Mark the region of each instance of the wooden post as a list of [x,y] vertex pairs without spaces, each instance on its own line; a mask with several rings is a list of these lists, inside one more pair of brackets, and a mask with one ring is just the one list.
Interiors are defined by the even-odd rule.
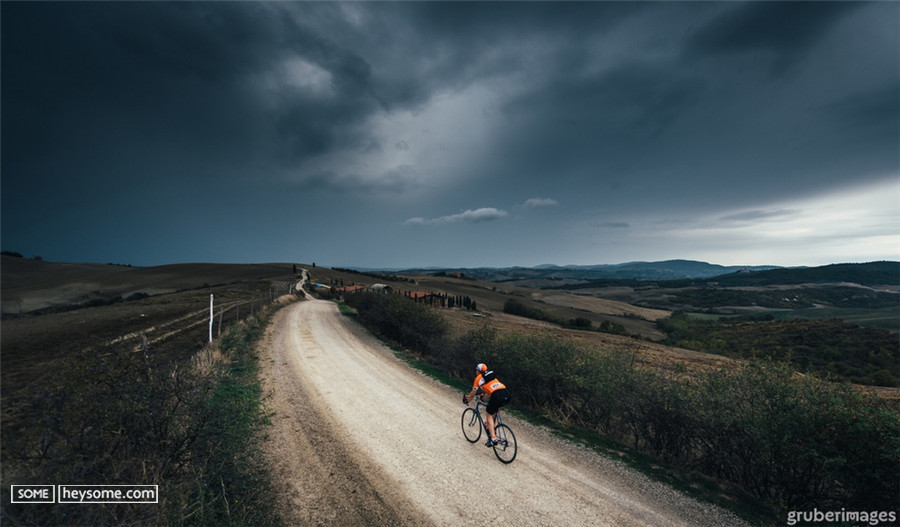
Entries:
[[145,363],[147,370],[147,378],[152,380],[152,370],[150,366],[149,360],[148,349],[148,342],[146,334],[142,334],[142,350]]
[[214,312],[214,295],[210,293],[210,309],[209,332],[209,342],[211,343],[213,340],[213,334]]

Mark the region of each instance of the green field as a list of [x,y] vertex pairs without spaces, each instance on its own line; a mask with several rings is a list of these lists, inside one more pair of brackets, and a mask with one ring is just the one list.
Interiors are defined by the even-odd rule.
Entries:
[[777,319],[824,319],[837,318],[866,327],[884,329],[895,332],[900,332],[900,305],[889,308],[872,309],[858,308],[817,308],[773,313]]
[[[773,320],[806,320],[841,319],[865,327],[887,330],[900,333],[900,306],[889,308],[870,309],[864,308],[836,308],[826,307],[796,310],[770,310],[763,314],[772,316]],[[701,320],[717,320],[721,318],[739,318],[747,315],[728,315],[705,313],[689,313],[689,317]]]

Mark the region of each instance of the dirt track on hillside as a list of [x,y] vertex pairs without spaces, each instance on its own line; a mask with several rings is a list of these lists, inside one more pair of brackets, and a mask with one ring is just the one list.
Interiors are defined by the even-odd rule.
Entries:
[[261,344],[262,375],[268,408],[273,425],[265,448],[281,489],[274,501],[288,524],[307,525],[353,524],[378,525],[455,525],[484,523],[485,511],[482,503],[490,499],[496,503],[486,516],[509,525],[744,525],[733,515],[683,496],[617,463],[556,439],[543,430],[507,416],[506,422],[517,432],[519,455],[511,465],[502,465],[482,443],[470,444],[463,438],[460,426],[461,394],[404,365],[386,348],[351,320],[339,314],[333,302],[304,301],[279,311]]

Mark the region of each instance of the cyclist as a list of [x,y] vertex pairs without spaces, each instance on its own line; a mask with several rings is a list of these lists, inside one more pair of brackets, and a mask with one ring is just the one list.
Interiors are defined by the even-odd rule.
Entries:
[[495,433],[494,415],[505,405],[510,401],[511,397],[505,385],[497,379],[497,375],[484,364],[481,363],[476,366],[476,371],[477,375],[473,383],[472,389],[468,394],[463,396],[463,403],[468,405],[470,400],[477,394],[482,394],[483,402],[487,397],[487,416],[485,420],[488,430],[489,436],[486,446],[490,447],[498,443]]

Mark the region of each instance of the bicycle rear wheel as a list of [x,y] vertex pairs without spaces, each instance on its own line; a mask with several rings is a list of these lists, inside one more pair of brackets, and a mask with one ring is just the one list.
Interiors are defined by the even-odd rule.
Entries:
[[466,408],[462,414],[461,423],[463,433],[466,439],[471,443],[477,442],[481,436],[482,430],[481,421],[473,408]]
[[510,463],[515,459],[517,452],[517,444],[515,436],[511,429],[507,426],[503,424],[497,424],[495,430],[498,442],[493,448],[495,454],[500,461],[506,464]]

